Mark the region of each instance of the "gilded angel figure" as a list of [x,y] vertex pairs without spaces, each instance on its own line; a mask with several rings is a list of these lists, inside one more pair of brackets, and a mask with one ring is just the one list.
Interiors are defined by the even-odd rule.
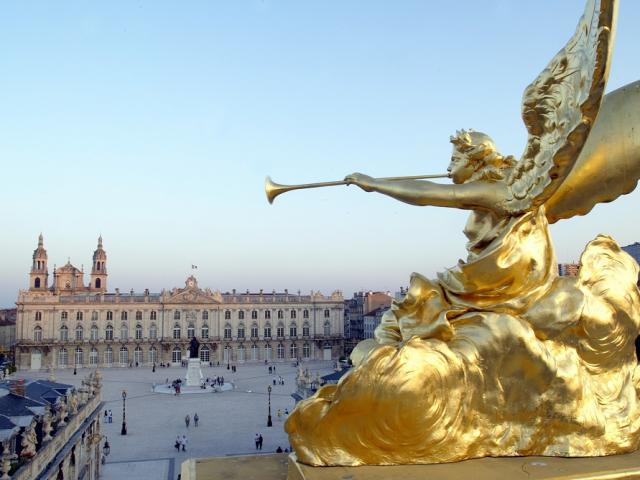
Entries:
[[392,304],[375,333],[376,339],[360,343],[352,356],[356,366],[338,385],[324,386],[316,395],[300,403],[285,425],[299,461],[314,465],[408,464],[451,462],[475,457],[529,455],[592,456],[635,451],[640,441],[640,406],[634,381],[636,364],[634,342],[640,328],[640,295],[637,288],[638,266],[610,237],[600,235],[588,244],[581,258],[582,268],[577,278],[559,277],[548,223],[589,212],[596,203],[611,201],[635,188],[640,172],[640,82],[616,91],[603,100],[612,49],[616,0],[589,0],[574,35],[523,94],[522,114],[529,136],[521,159],[501,154],[488,134],[462,130],[452,137],[453,152],[448,170],[453,186],[421,180],[379,180],[357,172],[344,178],[349,183],[413,205],[461,208],[471,211],[465,230],[468,258],[430,280],[414,272],[406,298]]

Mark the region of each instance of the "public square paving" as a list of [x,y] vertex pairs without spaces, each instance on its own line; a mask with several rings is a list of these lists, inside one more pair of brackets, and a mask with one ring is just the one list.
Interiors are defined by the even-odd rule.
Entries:
[[[183,395],[177,396],[151,392],[152,385],[182,377],[186,374],[186,368],[157,368],[155,373],[148,367],[99,369],[103,376],[102,398],[105,408],[113,411],[113,423],[102,423],[102,433],[108,436],[111,451],[101,477],[107,480],[125,478],[174,480],[179,475],[181,462],[189,458],[251,454],[256,454],[254,439],[256,433],[262,434],[264,441],[262,453],[273,453],[280,445],[283,449],[289,446],[283,427],[285,418],[277,415],[278,409],[291,411],[295,403],[291,395],[295,390],[296,367],[288,363],[276,363],[276,374],[284,378],[284,385],[274,384],[265,364],[251,364],[237,365],[237,372],[233,373],[224,366],[202,368],[204,377],[224,376],[225,382],[233,382],[234,390],[217,393]],[[83,367],[74,377],[72,369],[55,370],[56,381],[80,386],[81,380],[92,371]],[[316,371],[323,375],[333,372],[333,362],[303,362],[303,368],[308,368],[315,378]],[[127,435],[121,436],[122,414],[122,389],[127,391],[126,405]],[[178,452],[174,447],[176,436],[186,434],[188,441],[186,452]],[[267,428],[268,399],[267,385],[272,385],[271,404],[273,427]],[[27,378],[48,378],[48,372],[19,372],[17,376]],[[197,411],[199,418],[199,427],[194,427],[193,416]],[[188,429],[185,425],[185,417],[188,413],[192,419]]]

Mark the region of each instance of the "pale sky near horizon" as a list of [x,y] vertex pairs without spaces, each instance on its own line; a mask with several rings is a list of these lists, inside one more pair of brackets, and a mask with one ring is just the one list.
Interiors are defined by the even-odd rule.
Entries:
[[[49,272],[68,261],[88,272],[99,233],[108,255],[109,290],[153,290],[182,286],[194,263],[200,285],[217,290],[342,291],[349,297],[354,290],[395,290],[407,285],[412,270],[431,276],[465,256],[463,229],[467,213],[446,209],[414,207],[349,186],[286,193],[269,206],[264,195],[264,176],[285,184],[337,180],[356,170],[378,176],[444,173],[450,157],[449,135],[459,128],[474,128],[492,135],[502,152],[520,156],[527,136],[519,114],[522,92],[573,33],[585,0],[541,0],[534,2],[500,0],[444,2],[323,1],[303,2],[266,0],[225,2],[0,2],[0,156],[4,181],[0,190],[0,308],[13,305],[19,288],[27,288],[31,257],[41,231],[49,254]],[[589,216],[561,222],[551,227],[559,262],[577,261],[586,243],[600,232],[610,234],[623,246],[640,240],[640,230],[635,221],[639,196],[637,191],[610,204],[597,206]],[[616,45],[607,92],[639,79],[640,1],[620,0]]]

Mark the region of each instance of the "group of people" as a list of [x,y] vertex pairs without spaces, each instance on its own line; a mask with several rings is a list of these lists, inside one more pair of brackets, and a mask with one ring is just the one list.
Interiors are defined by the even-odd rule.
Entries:
[[[197,412],[196,412],[193,417],[194,427],[198,427],[199,419]],[[186,428],[189,428],[191,418],[189,414],[188,413],[185,417],[185,422]]]
[[[272,381],[274,386],[277,384],[280,385],[284,385],[285,383],[284,378],[281,376],[274,376]],[[274,368],[275,370],[275,367]]]
[[255,435],[255,439],[254,439],[256,450],[262,450],[263,440],[263,438],[261,434],[256,433]]
[[113,423],[113,415],[111,410],[109,409],[104,411],[104,423]]
[[179,434],[176,439],[174,446],[178,451],[183,450],[181,451],[186,452],[186,446],[188,441],[185,433],[181,435]]
[[277,416],[279,420],[282,420],[284,414],[285,417],[289,415],[289,413],[288,408],[285,408],[283,413],[282,409],[278,409],[277,412]]
[[[268,369],[269,374],[275,374],[276,372],[276,367],[274,364],[273,366],[269,366]],[[265,362],[266,364],[266,359]]]
[[218,376],[214,378],[206,378],[205,383],[212,386],[223,386],[224,384],[224,377],[222,376]]

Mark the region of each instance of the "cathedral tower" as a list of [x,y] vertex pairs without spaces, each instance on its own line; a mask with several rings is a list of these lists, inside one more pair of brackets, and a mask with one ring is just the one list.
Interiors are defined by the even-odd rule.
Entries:
[[99,236],[97,249],[94,252],[90,283],[90,290],[97,292],[106,292],[107,288],[107,271],[106,267],[107,255],[103,248],[102,240],[102,236]]
[[29,289],[32,291],[43,291],[48,289],[48,269],[47,265],[48,257],[43,245],[43,235],[40,233],[38,240],[38,247],[34,250],[32,267],[30,273],[30,282]]

